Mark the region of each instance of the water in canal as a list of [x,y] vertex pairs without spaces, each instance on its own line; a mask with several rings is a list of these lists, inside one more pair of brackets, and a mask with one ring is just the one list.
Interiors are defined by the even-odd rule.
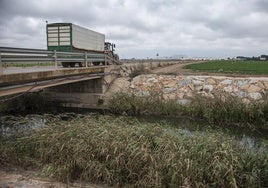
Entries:
[[[250,150],[257,150],[263,143],[267,144],[268,140],[268,132],[236,127],[228,126],[224,127],[215,125],[210,125],[203,121],[186,117],[174,118],[169,117],[149,116],[143,116],[139,117],[129,117],[132,118],[137,118],[139,122],[148,123],[156,123],[162,125],[167,132],[173,132],[173,134],[178,134],[193,135],[202,133],[203,134],[212,133],[223,132],[229,135],[240,144],[246,147]],[[17,135],[24,135],[31,134],[31,130],[37,130],[46,125],[46,122],[51,118],[55,116],[63,121],[67,121],[71,118],[78,116],[85,116],[88,114],[82,113],[62,113],[55,115],[47,114],[43,114],[13,115],[9,115],[5,114],[0,116],[0,138],[7,137],[14,137]],[[102,117],[102,114],[98,114],[98,116]]]

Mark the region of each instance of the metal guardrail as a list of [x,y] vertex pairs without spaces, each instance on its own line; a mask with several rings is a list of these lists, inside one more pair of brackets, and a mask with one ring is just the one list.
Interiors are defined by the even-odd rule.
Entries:
[[106,66],[107,65],[116,63],[120,62],[116,61],[107,55],[102,53],[84,52],[72,52],[52,51],[36,49],[15,48],[5,47],[0,47],[0,76],[1,74],[2,76],[3,72],[4,65],[6,65],[9,63],[18,63],[41,62],[54,62],[55,64],[55,68],[57,68],[59,62],[78,62],[85,63],[86,67],[88,67],[89,63],[91,66],[93,62],[104,62]]

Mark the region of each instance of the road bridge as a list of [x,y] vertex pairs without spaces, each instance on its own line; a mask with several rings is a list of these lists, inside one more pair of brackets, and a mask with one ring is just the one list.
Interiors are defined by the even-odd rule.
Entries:
[[95,108],[97,107],[97,102],[102,95],[107,89],[112,81],[119,76],[119,65],[111,65],[109,66],[83,67],[58,69],[41,71],[26,72],[7,74],[0,75],[0,97],[11,98],[30,92],[43,91],[40,93],[50,101],[55,101],[59,102],[64,106],[76,107]]
[[[48,100],[60,102],[62,106],[92,108],[98,108],[98,101],[103,98],[104,93],[107,91],[112,81],[120,75],[130,74],[134,70],[140,68],[141,65],[146,68],[151,69],[160,66],[170,65],[176,63],[176,61],[168,60],[144,60],[136,62],[125,63],[119,66],[119,62],[114,62],[106,56],[87,53],[82,53],[54,52],[43,50],[28,49],[8,48],[0,47],[0,97],[5,97],[11,95],[11,99],[15,94],[15,97],[28,92],[42,91],[42,93]],[[83,62],[85,66],[81,67],[64,68],[59,64],[64,61],[73,62]],[[94,66],[93,61],[102,62],[102,66]]]
[[[42,94],[50,100],[58,100],[54,98],[58,94],[62,95],[59,99],[70,106],[69,100],[67,96],[73,96],[72,102],[81,104],[88,103],[90,107],[93,103],[93,98],[95,102],[106,89],[106,85],[118,76],[119,72],[119,62],[112,59],[104,53],[72,52],[60,52],[43,50],[31,49],[0,47],[0,97],[2,97],[2,102],[9,98],[13,98],[28,92],[42,91]],[[61,65],[62,62],[79,62],[84,67],[79,67],[63,68]],[[81,95],[87,94],[87,98],[80,100]],[[96,66],[96,62],[101,65]],[[92,99],[91,95],[95,94]]]
[[0,97],[13,94],[38,90],[59,85],[77,82],[88,80],[99,79],[104,76],[109,74],[111,74],[105,71],[105,67],[92,67],[88,68],[64,69],[60,69],[45,71],[41,71],[21,73],[6,74],[0,75]]
[[[108,65],[118,64],[118,62],[114,62],[110,57],[103,53],[75,52],[62,52],[42,50],[32,49],[16,48],[0,47],[0,97],[4,96],[28,91],[32,91],[55,86],[65,84],[89,80],[99,79],[104,76],[111,73],[107,72],[108,69],[106,69]],[[83,67],[63,68],[60,64],[63,62],[79,62],[85,66]],[[94,66],[93,62],[98,62],[104,66]],[[39,66],[44,65],[46,66]]]

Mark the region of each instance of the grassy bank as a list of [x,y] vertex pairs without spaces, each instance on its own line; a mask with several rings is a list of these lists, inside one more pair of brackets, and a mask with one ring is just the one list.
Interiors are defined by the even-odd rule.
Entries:
[[54,177],[64,182],[75,180],[106,184],[110,186],[123,187],[127,186],[134,187],[236,187],[263,187],[267,186],[268,168],[267,156],[268,146],[263,143],[258,150],[250,150],[232,137],[223,133],[211,131],[188,134],[178,128],[173,128],[155,123],[141,123],[136,118],[105,116],[90,114],[84,115],[67,116],[47,116],[46,126],[39,130],[35,130],[32,134],[22,135],[16,139],[1,138],[0,147],[0,165],[10,164],[19,165],[26,168],[31,167],[41,168],[43,175]]
[[268,75],[268,61],[240,61],[229,60],[225,61],[211,61],[197,64],[193,64],[187,65],[183,68],[190,69],[197,71],[203,71],[218,72],[225,73],[244,74],[263,75]]
[[116,93],[110,101],[110,108],[113,113],[121,114],[136,115],[153,115],[176,116],[180,116],[184,115],[198,118],[202,118],[206,120],[210,123],[212,123],[224,126],[231,125],[254,128],[255,129],[264,129],[268,130],[268,97],[265,97],[262,103],[257,102],[253,102],[249,104],[245,104],[241,99],[236,97],[227,95],[225,96],[217,96],[213,99],[199,96],[195,96],[190,104],[186,105],[182,105],[178,104],[176,100],[172,100],[166,101],[157,95],[152,95],[140,97],[135,95],[134,93]]

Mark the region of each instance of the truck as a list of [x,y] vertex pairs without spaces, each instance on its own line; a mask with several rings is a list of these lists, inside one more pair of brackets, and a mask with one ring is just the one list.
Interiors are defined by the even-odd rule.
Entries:
[[[51,23],[46,25],[47,41],[47,49],[51,51],[76,52],[84,52],[100,54],[105,54],[112,58],[117,63],[120,57],[114,53],[115,49],[115,44],[109,42],[105,42],[105,35],[101,33],[79,26],[72,23]],[[74,67],[77,63],[79,66],[83,66],[82,62],[61,62],[63,67]],[[97,65],[103,62],[96,61],[92,64]]]

